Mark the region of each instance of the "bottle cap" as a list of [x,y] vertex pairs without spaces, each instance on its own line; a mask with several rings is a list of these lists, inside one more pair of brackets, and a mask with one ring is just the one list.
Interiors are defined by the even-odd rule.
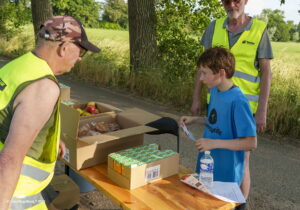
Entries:
[[205,154],[210,155],[210,151],[205,151]]

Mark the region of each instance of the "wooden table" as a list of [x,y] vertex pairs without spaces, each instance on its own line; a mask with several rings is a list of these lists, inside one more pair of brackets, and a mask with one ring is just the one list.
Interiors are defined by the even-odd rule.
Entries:
[[[200,191],[190,187],[180,181],[178,176],[176,175],[160,180],[154,182],[145,186],[130,190],[120,187],[107,177],[107,165],[103,164],[78,171],[77,171],[80,175],[92,184],[99,190],[119,206],[124,209],[153,209],[157,210],[178,209],[196,209],[203,210],[218,209],[222,210],[233,209],[236,205],[233,203],[228,203],[217,199]],[[190,173],[191,171],[180,166],[180,173]]]

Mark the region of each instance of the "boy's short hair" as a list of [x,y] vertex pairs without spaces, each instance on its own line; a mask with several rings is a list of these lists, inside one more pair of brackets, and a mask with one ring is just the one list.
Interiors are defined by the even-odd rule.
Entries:
[[235,59],[232,53],[231,53],[226,49],[222,47],[213,47],[205,50],[202,54],[198,59],[197,63],[197,67],[200,68],[200,66],[207,67],[212,70],[213,74],[219,73],[220,69],[224,69],[226,73],[226,77],[229,78],[233,77],[235,66]]

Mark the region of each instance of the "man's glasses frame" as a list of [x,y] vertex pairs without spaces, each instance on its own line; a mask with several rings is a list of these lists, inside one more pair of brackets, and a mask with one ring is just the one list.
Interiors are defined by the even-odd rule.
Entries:
[[223,3],[227,5],[231,3],[232,2],[236,4],[239,4],[241,0],[222,0]]
[[[69,42],[72,43],[79,47],[80,50],[79,57],[82,57],[80,58],[84,57],[87,52],[87,50],[83,48],[78,44],[80,43],[74,42]],[[61,47],[65,42],[66,41],[64,41],[60,43],[59,46]]]

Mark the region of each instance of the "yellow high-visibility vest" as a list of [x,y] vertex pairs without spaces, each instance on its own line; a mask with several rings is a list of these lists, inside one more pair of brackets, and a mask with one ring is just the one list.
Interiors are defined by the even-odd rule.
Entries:
[[235,85],[240,87],[241,90],[247,98],[249,102],[252,112],[256,113],[257,110],[260,91],[260,79],[261,74],[259,70],[255,67],[255,62],[257,50],[264,31],[267,24],[264,22],[253,18],[253,23],[251,26],[250,30],[245,30],[241,35],[236,43],[230,48],[229,44],[228,31],[223,26],[226,17],[220,19],[216,20],[212,42],[212,46],[220,46],[230,50],[230,51],[235,57],[236,64],[235,68],[235,72],[232,80]]
[[[49,130],[49,134],[47,137],[47,142],[43,149],[42,156],[50,162],[46,163],[34,159],[26,155],[24,159],[19,179],[10,205],[10,209],[15,210],[28,209],[32,210],[36,209],[40,210],[47,209],[45,202],[40,193],[50,182],[54,174],[54,170],[57,156],[60,137],[60,127],[59,100],[58,100],[54,114],[54,124]],[[21,91],[18,89],[23,84],[36,81],[43,78],[49,78],[53,80],[58,84],[58,83],[50,68],[46,62],[29,52],[4,66],[0,71],[0,112],[8,106],[11,100],[14,100],[17,95]],[[0,151],[2,150],[5,140],[0,141]]]

